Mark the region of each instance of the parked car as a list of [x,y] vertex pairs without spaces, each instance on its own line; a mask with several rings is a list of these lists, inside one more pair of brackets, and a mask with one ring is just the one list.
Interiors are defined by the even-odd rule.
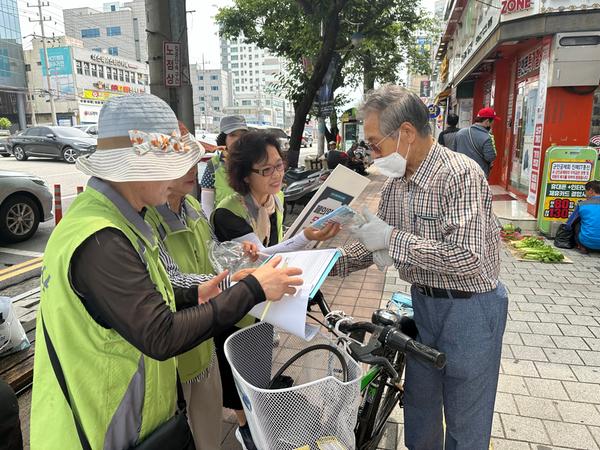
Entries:
[[[259,130],[267,132],[277,137],[280,143],[282,152],[286,156],[289,149],[289,137],[284,130],[278,127],[266,125],[262,125],[248,124],[248,128],[251,130]],[[286,158],[283,159],[286,160]]]
[[0,130],[0,156],[5,157],[11,156],[10,149],[8,142],[8,138],[10,134],[11,133],[5,132],[7,133],[2,133],[6,130]]
[[73,127],[51,126],[43,126],[30,128],[21,133],[9,138],[9,142],[12,148],[12,153],[18,161],[22,161],[27,160],[30,156],[47,157],[58,159],[62,159],[68,163],[73,164],[80,155],[85,155],[93,153],[96,149],[97,139],[82,131]]
[[312,147],[313,143],[313,139],[311,135],[307,133],[304,133],[302,137],[301,143],[301,147],[308,148],[308,147]]
[[46,182],[36,176],[23,173],[0,170],[0,241],[19,242],[30,238],[36,231],[40,222],[53,219],[52,206],[52,195]]
[[83,131],[88,134],[93,136],[97,136],[98,132],[98,129],[97,124],[84,124],[82,125],[77,125],[72,127],[80,130]]

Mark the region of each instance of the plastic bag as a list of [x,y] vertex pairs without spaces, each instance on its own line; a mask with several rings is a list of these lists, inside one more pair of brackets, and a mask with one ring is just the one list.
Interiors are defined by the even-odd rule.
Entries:
[[362,215],[346,205],[342,205],[314,222],[309,226],[319,229],[321,229],[329,223],[337,223],[343,226],[354,225],[358,226],[363,225],[365,221]]
[[29,347],[30,343],[22,326],[15,314],[11,299],[8,297],[0,297],[0,355],[4,356],[13,353],[23,350]]
[[387,304],[387,309],[388,309],[402,316],[413,318],[414,313],[412,305],[412,298],[409,294],[405,294],[400,292],[395,292],[390,299]]
[[218,243],[212,240],[207,242],[208,252],[208,256],[211,263],[216,272],[219,273],[227,269],[231,275],[232,274],[242,269],[258,267],[261,263],[260,261],[253,262],[244,252],[242,243],[233,241],[229,241]]
[[567,228],[565,224],[561,224],[558,229],[554,241],[554,246],[558,248],[571,249],[575,247],[575,243],[573,231]]

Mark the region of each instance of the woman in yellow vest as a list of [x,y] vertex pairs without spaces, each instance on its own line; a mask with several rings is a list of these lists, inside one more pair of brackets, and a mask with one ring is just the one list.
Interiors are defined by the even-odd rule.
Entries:
[[229,185],[226,167],[226,158],[228,151],[232,146],[248,129],[245,118],[238,115],[224,116],[220,122],[220,133],[217,137],[217,144],[221,150],[217,152],[208,162],[200,183],[201,189],[201,204],[206,217],[210,218],[212,213],[217,205],[224,199],[235,192]]
[[41,279],[41,299],[37,319],[31,423],[31,449],[131,449],[143,443],[145,448],[193,449],[194,445],[185,414],[185,403],[179,389],[175,356],[184,353],[235,323],[257,303],[269,298],[276,300],[302,281],[291,277],[299,272],[263,266],[222,294],[218,286],[226,273],[202,285],[186,289],[173,289],[159,257],[156,235],[142,217],[145,207],[166,203],[171,180],[179,178],[197,163],[203,149],[189,134],[181,136],[175,115],[165,102],[150,94],[115,97],[105,103],[99,115],[97,152],[77,160],[77,167],[91,178],[85,191],[76,199],[52,234],[45,250]]
[[[247,241],[255,244],[261,253],[273,254],[278,252],[299,250],[305,248],[310,241],[324,241],[336,236],[340,226],[331,224],[320,230],[308,228],[290,239],[283,241],[283,196],[281,191],[284,169],[284,164],[278,138],[259,131],[252,131],[242,135],[229,150],[227,165],[230,186],[237,192],[220,202],[213,214],[212,219],[215,234],[220,241]],[[241,402],[237,394],[230,368],[223,353],[223,345],[226,338],[238,328],[234,327],[215,337],[215,341],[221,374],[224,406],[236,410],[240,427],[236,434],[246,450],[255,450],[246,421]]]
[[[153,227],[160,239],[159,254],[173,287],[185,288],[203,283],[213,278],[215,273],[208,257],[206,241],[216,240],[211,227],[195,197],[191,194],[194,189],[198,172],[197,166],[193,166],[184,176],[172,182],[167,203],[156,207],[149,208],[145,216],[146,221]],[[186,402],[189,421],[197,450],[212,450],[220,447],[222,426],[222,389],[213,339],[208,339],[195,348],[177,357],[178,369]],[[253,270],[244,270],[232,275],[231,281],[239,281]],[[229,284],[227,278],[222,284],[222,288],[227,288]]]

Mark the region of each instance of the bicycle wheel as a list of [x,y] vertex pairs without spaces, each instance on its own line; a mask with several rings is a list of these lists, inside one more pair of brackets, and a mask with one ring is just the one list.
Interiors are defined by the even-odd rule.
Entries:
[[[364,391],[365,399],[359,411],[359,415],[356,432],[357,444],[357,449],[362,450],[375,450],[382,438],[385,430],[385,426],[392,412],[397,405],[401,405],[403,392],[402,387],[398,385],[392,384],[387,373],[381,371],[377,377],[372,380],[370,384]],[[394,361],[394,367],[400,376],[402,376],[404,369],[405,358],[404,354],[392,352],[388,357]]]

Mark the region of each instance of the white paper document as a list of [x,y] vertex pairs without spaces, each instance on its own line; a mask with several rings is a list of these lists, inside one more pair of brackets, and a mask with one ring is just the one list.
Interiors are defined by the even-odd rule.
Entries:
[[[308,301],[314,295],[325,279],[339,255],[338,249],[320,249],[318,250],[309,250],[286,253],[278,253],[273,256],[282,256],[280,267],[286,262],[288,267],[297,267],[303,270],[301,277],[304,282],[302,286],[298,287],[295,295],[285,295],[280,301],[272,302],[263,320],[290,333],[310,341],[317,333],[319,327],[305,323]],[[269,302],[264,302],[255,306],[248,314],[261,319],[264,310]]]

